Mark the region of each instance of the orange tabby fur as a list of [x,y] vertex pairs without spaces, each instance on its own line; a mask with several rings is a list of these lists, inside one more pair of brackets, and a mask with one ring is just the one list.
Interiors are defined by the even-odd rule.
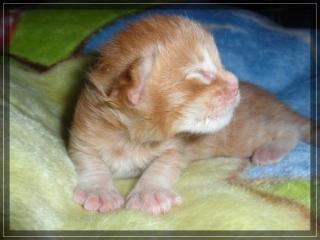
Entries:
[[172,184],[178,179],[180,172],[190,160],[219,156],[252,157],[252,161],[258,164],[266,164],[278,160],[295,146],[299,138],[309,139],[309,121],[294,113],[266,92],[250,84],[241,82],[240,87],[242,99],[238,108],[240,96],[237,77],[223,67],[213,38],[201,25],[185,18],[174,16],[153,16],[130,25],[124,30],[116,35],[113,40],[105,45],[98,62],[90,73],[89,80],[78,101],[71,131],[69,150],[79,176],[79,181],[74,194],[75,201],[88,210],[106,212],[122,207],[125,202],[112,183],[112,177],[128,177],[142,174],[138,182],[127,198],[126,207],[150,212],[154,214],[166,213],[171,207],[181,203],[181,199],[172,189]]

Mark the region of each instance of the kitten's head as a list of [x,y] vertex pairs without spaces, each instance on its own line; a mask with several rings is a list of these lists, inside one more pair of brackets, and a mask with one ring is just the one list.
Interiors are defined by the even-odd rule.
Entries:
[[[121,67],[117,64],[118,69],[123,68],[118,84],[113,85],[113,96],[121,99],[129,108],[134,109],[137,114],[143,115],[143,119],[165,134],[173,135],[181,132],[200,133],[214,132],[224,127],[230,122],[235,108],[239,102],[238,80],[235,75],[225,69],[222,64],[213,37],[197,23],[184,18],[173,16],[157,16],[137,22],[118,35],[111,44],[107,45],[105,52],[106,54],[117,47],[118,55]],[[108,68],[112,68],[110,61]]]

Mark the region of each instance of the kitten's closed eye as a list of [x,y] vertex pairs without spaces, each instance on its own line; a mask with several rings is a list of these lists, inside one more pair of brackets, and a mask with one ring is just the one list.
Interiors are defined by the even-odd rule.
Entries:
[[199,53],[200,51],[200,56],[194,57],[193,59],[194,63],[186,69],[186,79],[197,79],[201,81],[206,84],[210,84],[216,79],[217,69],[216,65],[212,58],[209,54],[208,50],[201,47]]
[[209,85],[210,84],[216,79],[216,73],[212,71],[202,70],[204,69],[200,69],[198,70],[194,70],[189,73],[186,75],[186,79],[197,79],[204,83]]

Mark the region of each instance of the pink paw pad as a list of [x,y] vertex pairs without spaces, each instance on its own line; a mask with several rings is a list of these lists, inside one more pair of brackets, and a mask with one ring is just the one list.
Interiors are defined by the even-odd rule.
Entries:
[[82,205],[85,201],[86,199],[86,195],[85,191],[75,191],[74,196],[74,201],[77,203]]
[[110,191],[102,189],[92,189],[88,189],[86,190],[75,190],[74,195],[74,201],[79,204],[83,206],[83,208],[89,211],[100,212],[109,212],[119,208],[124,204],[124,201],[122,197],[118,192],[114,191]]
[[120,195],[116,193],[114,193],[107,195],[103,195],[101,199],[102,203],[99,209],[100,212],[109,212],[113,210],[117,209],[123,206],[124,202],[124,199]]
[[182,198],[172,191],[166,190],[160,189],[162,190],[143,190],[135,192],[130,195],[125,208],[131,209],[135,209],[145,211],[151,213],[155,215],[159,215],[167,212],[174,206],[176,206],[182,203]]
[[99,208],[101,204],[100,202],[99,195],[89,195],[87,199],[85,201],[83,205],[83,206],[86,210],[93,211],[97,211]]
[[271,146],[263,146],[261,147],[260,147],[255,151],[253,156],[252,158],[252,162],[257,165],[266,165],[278,162],[279,161],[280,161],[287,152],[283,149],[277,147]]

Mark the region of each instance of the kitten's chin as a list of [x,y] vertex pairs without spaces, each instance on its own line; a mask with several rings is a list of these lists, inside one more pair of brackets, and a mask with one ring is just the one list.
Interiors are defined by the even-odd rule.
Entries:
[[218,131],[228,125],[232,119],[234,110],[230,110],[225,114],[219,117],[212,119],[214,118],[205,118],[202,120],[193,120],[185,121],[180,127],[180,131],[182,132],[197,133],[212,133]]
[[231,122],[233,115],[234,112],[240,101],[240,96],[239,92],[237,96],[236,96],[235,100],[229,108],[223,113],[217,117],[209,118],[210,117],[200,119],[198,118],[185,120],[180,126],[179,129],[181,132],[198,133],[202,134],[207,133],[213,133],[218,131],[225,127]]

